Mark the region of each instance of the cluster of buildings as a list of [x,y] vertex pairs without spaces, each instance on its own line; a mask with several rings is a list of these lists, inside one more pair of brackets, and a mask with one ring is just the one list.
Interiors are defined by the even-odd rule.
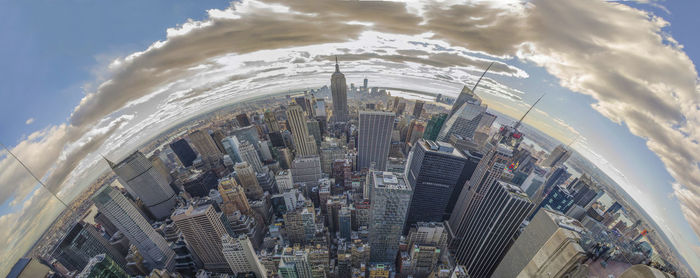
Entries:
[[[74,225],[55,247],[49,258],[42,258],[57,277],[281,277],[285,278],[494,277],[586,277],[599,264],[618,262],[631,265],[649,263],[653,252],[647,246],[640,223],[628,225],[621,217],[624,208],[617,202],[607,207],[600,200],[605,192],[588,174],[573,178],[564,164],[572,152],[565,146],[558,146],[548,155],[536,152],[524,142],[520,120],[511,126],[492,127],[496,118],[478,96],[465,86],[449,111],[438,102],[414,101],[412,111],[406,111],[407,100],[389,96],[385,89],[352,85],[348,93],[345,77],[336,63],[330,86],[274,102],[263,111],[245,111],[218,123],[209,123],[182,134],[148,155],[137,151],[115,163],[105,158],[118,179],[111,185],[104,186],[91,197],[99,213]],[[329,93],[331,104],[319,96]]]

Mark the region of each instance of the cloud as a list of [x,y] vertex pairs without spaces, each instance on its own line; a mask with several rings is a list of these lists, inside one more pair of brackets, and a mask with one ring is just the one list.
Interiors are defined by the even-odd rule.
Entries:
[[26,125],[28,125],[32,124],[35,120],[34,118],[28,118],[25,122]]

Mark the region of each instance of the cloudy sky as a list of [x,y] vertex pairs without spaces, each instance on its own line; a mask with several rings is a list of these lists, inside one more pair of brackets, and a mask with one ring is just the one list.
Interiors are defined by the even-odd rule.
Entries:
[[[97,162],[101,152],[116,160],[153,136],[155,132],[207,111],[254,96],[328,85],[334,56],[338,56],[349,83],[359,84],[365,75],[373,86],[385,86],[456,95],[464,84],[473,84],[480,70],[493,60],[495,64],[478,92],[494,110],[516,117],[543,92],[548,94],[527,122],[564,142],[580,137],[574,147],[617,180],[658,223],[695,270],[700,270],[700,101],[695,60],[700,58],[700,46],[695,29],[700,23],[693,12],[699,9],[682,3],[549,0],[453,3],[444,0],[419,4],[391,2],[248,0],[236,3],[195,1],[175,4],[165,1],[126,1],[98,4],[82,1],[0,2],[0,58],[5,66],[0,69],[0,140],[55,192],[69,200],[105,168]],[[18,162],[0,150],[0,257],[0,277],[23,255],[60,211],[61,205],[35,183]]]

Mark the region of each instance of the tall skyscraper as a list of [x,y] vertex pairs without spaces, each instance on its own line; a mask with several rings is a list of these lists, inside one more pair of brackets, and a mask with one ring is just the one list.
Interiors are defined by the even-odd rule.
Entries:
[[405,175],[414,193],[408,215],[406,229],[418,222],[441,222],[446,212],[447,205],[456,186],[467,181],[465,169],[468,159],[461,153],[448,143],[437,142],[419,139],[409,154]]
[[369,169],[374,162],[374,169],[380,171],[385,171],[391,142],[391,134],[393,127],[395,115],[389,112],[369,111],[360,111],[359,116],[358,147],[358,169]]
[[445,113],[441,113],[439,114],[433,115],[430,119],[427,124],[424,132],[423,137],[424,138],[428,140],[436,140],[439,133],[446,120],[448,115]]
[[215,143],[211,136],[205,132],[200,130],[196,130],[188,135],[190,140],[201,156],[204,161],[211,162],[218,160],[221,153]]
[[552,187],[552,189],[542,201],[531,215],[530,217],[534,217],[536,213],[543,208],[560,212],[561,213],[567,213],[572,206],[574,197],[565,187],[559,185]]
[[554,149],[546,159],[542,162],[542,166],[545,167],[555,167],[562,164],[571,156],[572,152],[568,150],[567,150],[565,146],[560,144]]
[[280,130],[279,124],[275,116],[274,112],[267,110],[264,114],[264,121],[269,133],[274,132],[279,132]]
[[388,172],[378,171],[370,171],[369,177],[371,197],[369,237],[369,245],[371,246],[370,257],[370,262],[383,263],[389,263],[394,261],[398,252],[399,242],[403,229],[411,200],[412,192],[412,188],[403,175]]
[[120,182],[134,198],[140,199],[151,215],[157,219],[164,219],[169,216],[176,203],[175,198],[176,194],[167,182],[167,180],[152,164],[142,153],[137,151],[118,163],[115,164],[107,160],[111,168],[119,178]]
[[505,255],[502,261],[495,270],[492,277],[566,277],[565,274],[578,267],[580,262],[586,259],[586,251],[579,245],[581,234],[585,229],[578,221],[563,215],[543,208],[535,216]]
[[108,256],[104,254],[98,254],[90,259],[88,263],[83,270],[74,277],[79,278],[106,277],[115,278],[128,278],[129,276],[123,268],[117,263]]
[[591,202],[597,198],[601,191],[599,189],[597,184],[592,180],[590,176],[584,174],[574,183],[569,188],[574,191],[573,199],[573,203],[582,207],[587,207]]
[[241,160],[246,162],[253,167],[254,171],[258,173],[263,173],[263,165],[257,152],[254,146],[250,143],[244,140],[239,146],[239,153],[241,157]]
[[453,238],[453,242],[457,242],[461,241],[466,231],[466,227],[473,215],[473,211],[481,203],[489,189],[500,176],[509,163],[512,156],[512,148],[500,144],[495,147],[490,148],[486,155],[483,156],[470,178],[462,190],[453,210],[449,220],[450,229],[454,233]]
[[182,233],[186,241],[203,264],[205,269],[217,272],[229,272],[230,268],[222,252],[222,237],[228,234],[220,217],[211,204],[199,204],[179,208],[172,214],[171,218]]
[[226,153],[226,152],[222,144],[222,140],[226,137],[225,136],[222,130],[216,130],[210,135],[220,153]]
[[232,217],[236,211],[240,211],[241,213],[250,215],[251,211],[251,208],[247,198],[245,195],[245,190],[238,184],[234,178],[229,177],[219,180],[218,190],[223,200],[221,208],[222,212],[228,217]]
[[458,135],[467,139],[473,139],[476,131],[480,128],[489,128],[497,117],[486,112],[487,106],[482,104],[481,99],[476,96],[465,103],[451,116],[447,120],[438,134],[437,140],[445,142],[449,141],[451,135]]
[[225,137],[222,141],[222,146],[223,146],[226,153],[227,153],[234,163],[242,162],[243,161],[241,157],[240,151],[240,147],[241,143],[240,142],[236,136],[228,136],[230,137]]
[[180,139],[170,144],[170,147],[183,165],[183,166],[188,167],[192,166],[193,162],[197,157],[196,153],[194,151],[190,146],[188,142],[184,139]]
[[449,115],[450,116],[454,115],[465,103],[478,100],[480,103],[481,101],[478,96],[476,96],[474,92],[465,85],[462,90],[458,96],[457,100],[454,102],[450,112]]
[[315,139],[309,134],[306,122],[306,116],[301,108],[295,104],[291,104],[287,110],[287,118],[293,137],[293,142],[297,151],[297,154],[301,156],[308,156],[317,154]]
[[413,110],[413,116],[416,118],[420,118],[420,117],[422,113],[425,102],[421,100],[417,100],[415,103]]
[[81,221],[73,225],[73,226],[59,242],[56,246],[51,256],[58,261],[65,267],[73,271],[81,271],[88,263],[92,257],[100,254],[104,254],[112,259],[122,268],[126,268],[126,262],[123,255],[113,246],[109,242],[95,227],[90,224]]
[[474,211],[474,218],[466,223],[465,232],[456,246],[454,254],[457,264],[465,266],[470,276],[475,278],[490,277],[503,256],[520,225],[534,205],[517,186],[495,180],[493,185],[489,187],[484,199]]
[[331,77],[331,89],[333,106],[332,112],[333,122],[346,122],[349,120],[347,98],[347,88],[345,76],[340,72],[338,62],[336,57],[335,71]]
[[109,186],[105,186],[96,192],[92,199],[99,211],[107,217],[129,240],[131,244],[135,246],[143,257],[145,264],[152,268],[166,269],[172,271],[174,268],[174,259],[175,253],[170,249],[169,245],[162,236],[158,234],[132,203],[119,191]]
[[257,278],[266,278],[267,274],[265,269],[260,262],[251,242],[245,234],[241,234],[235,237],[232,237],[228,235],[224,235],[221,240],[223,247],[223,255],[234,274],[253,272]]
[[264,193],[262,187],[258,184],[257,176],[253,168],[246,162],[243,162],[235,164],[234,169],[239,182],[240,182],[241,186],[245,189],[245,193],[248,198],[254,200],[260,200],[263,196]]
[[236,119],[240,127],[245,127],[250,125],[251,124],[247,114],[243,113],[236,115]]

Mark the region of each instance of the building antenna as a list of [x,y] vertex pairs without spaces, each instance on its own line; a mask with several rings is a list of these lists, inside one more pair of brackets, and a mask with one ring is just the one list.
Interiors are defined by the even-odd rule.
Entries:
[[7,146],[0,142],[0,145],[18,162],[32,177],[34,179],[45,189],[51,194],[66,208],[70,209],[70,207],[47,186],[39,179],[36,176],[15,154],[10,150]]
[[580,137],[580,135],[576,137],[566,146],[569,147],[575,143]]
[[482,79],[494,63],[495,62],[491,62],[484,72],[482,74],[475,84],[472,89],[472,93],[474,93],[475,90]]
[[528,114],[535,106],[546,94],[544,94],[538,98],[536,102],[534,102],[521,118],[520,117],[519,121],[515,124],[514,129],[517,129],[521,124],[524,119]]

